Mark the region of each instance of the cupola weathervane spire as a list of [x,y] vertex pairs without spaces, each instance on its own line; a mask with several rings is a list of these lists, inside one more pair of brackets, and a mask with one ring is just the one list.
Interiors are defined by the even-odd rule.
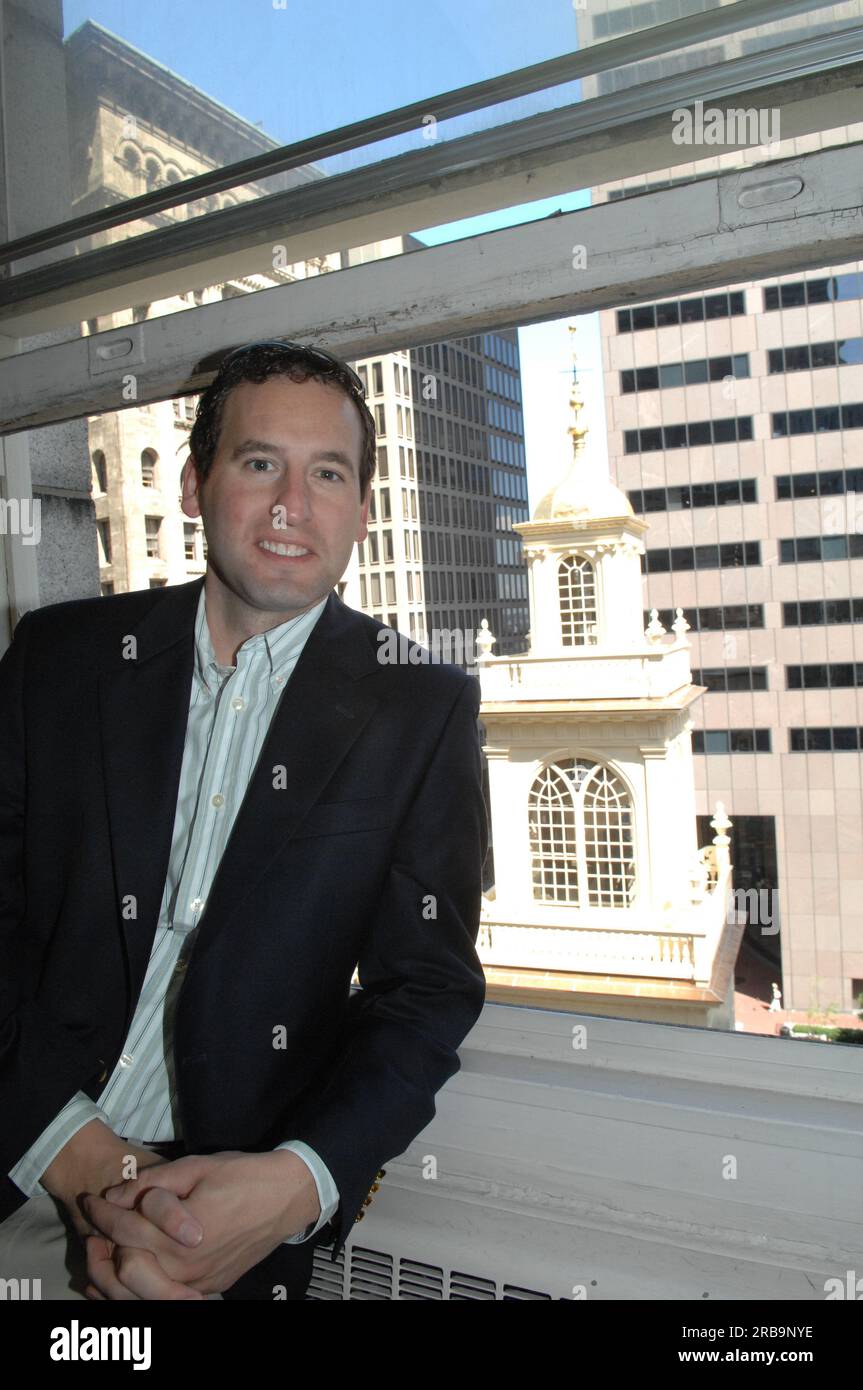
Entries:
[[572,364],[572,379],[569,404],[572,412],[572,423],[567,431],[572,438],[573,457],[575,461],[584,450],[584,442],[589,429],[580,425],[580,417],[584,404],[577,372],[574,335],[577,330],[576,325],[570,325]]

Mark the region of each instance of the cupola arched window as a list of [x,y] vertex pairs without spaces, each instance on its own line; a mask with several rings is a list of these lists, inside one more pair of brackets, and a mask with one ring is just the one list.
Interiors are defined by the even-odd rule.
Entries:
[[634,836],[634,812],[630,794],[622,778],[605,764],[581,758],[564,760],[544,767],[535,779],[529,792],[529,826],[534,898],[539,901],[570,904],[580,907],[626,908],[633,905],[636,892]]
[[597,620],[595,568],[589,560],[580,556],[568,556],[562,560],[558,572],[559,603],[561,620],[562,642],[564,646],[587,645],[595,641],[595,628]]

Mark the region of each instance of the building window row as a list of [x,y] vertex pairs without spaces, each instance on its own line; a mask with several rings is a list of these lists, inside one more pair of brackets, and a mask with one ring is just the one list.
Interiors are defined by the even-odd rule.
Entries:
[[415,349],[416,359],[423,365],[431,368],[438,373],[444,372],[467,385],[482,390],[482,378],[479,362],[468,353],[480,353],[479,337],[458,340],[461,346],[451,343],[436,344]]
[[818,600],[783,603],[783,625],[788,626],[802,626],[843,624],[863,622],[863,598]]
[[736,354],[660,365],[620,370],[621,393],[626,394],[722,381],[729,377],[740,379],[750,377],[749,354]]
[[728,417],[711,420],[650,427],[624,431],[624,453],[630,454],[749,441],[753,440],[753,425],[752,416],[740,417]]
[[863,535],[855,533],[851,534],[786,538],[779,541],[779,563],[798,563],[863,558]]
[[849,492],[863,492],[863,468],[855,468],[783,475],[776,476],[776,500],[789,500],[819,496],[842,495]]
[[[683,609],[684,617],[693,632],[763,629],[765,625],[764,606],[759,604],[740,605],[709,606]],[[668,608],[658,610],[659,621],[670,631],[676,616],[676,610]],[[649,622],[649,610],[644,610],[643,615],[645,628]]]
[[[159,486],[158,470],[158,454],[154,449],[147,447],[140,452],[140,477],[142,485],[148,488],[155,489]],[[92,455],[93,474],[97,492],[101,494],[106,494],[108,489],[108,477],[106,457],[102,449],[96,449]]]
[[491,487],[490,470],[482,465],[425,451],[419,449],[418,454],[420,480],[453,491],[457,489],[469,493],[472,499],[484,495],[490,495]]
[[863,403],[828,406],[773,413],[771,417],[772,438],[782,438],[852,429],[863,428]]
[[492,490],[494,496],[499,497],[527,501],[528,497],[527,480],[525,474],[509,472],[503,469],[492,469]]
[[627,495],[636,513],[680,510],[758,502],[756,479],[734,479],[734,480],[629,491]]
[[801,727],[789,729],[789,748],[791,752],[821,752],[860,751],[863,747],[863,728],[852,726],[838,727]]
[[[497,597],[502,600],[526,599],[528,595],[527,575],[523,574],[498,573],[497,577]],[[477,597],[474,592],[471,597]]]
[[411,371],[413,386],[413,397],[417,406],[425,410],[434,410],[452,415],[457,415],[480,424],[486,424],[485,396],[470,387],[464,387],[445,379],[441,385],[435,375],[415,367]]
[[858,687],[863,685],[863,663],[853,662],[823,663],[785,666],[787,689],[814,689]]
[[[491,538],[487,537],[464,536],[443,534],[439,536],[434,532],[426,532],[427,558],[429,562],[443,562],[454,553],[456,564],[475,566],[479,564],[490,568],[493,564]],[[521,564],[521,559],[516,559],[502,563]],[[494,539],[495,546],[509,543]]]
[[495,558],[497,566],[518,566],[523,565],[523,556],[521,552],[521,537],[504,538],[498,537],[494,540],[495,552]]
[[768,689],[767,666],[753,667],[692,668],[692,683],[698,685],[705,686],[710,693],[717,692],[733,693],[743,691],[764,691]]
[[513,439],[492,434],[488,434],[490,461],[524,469],[526,465],[525,452],[523,443]]
[[863,363],[863,337],[853,338],[770,349],[767,354],[768,373],[776,374]]
[[492,398],[487,403],[488,423],[496,429],[503,430],[515,435],[520,435],[522,431],[521,413],[519,409],[512,407]]
[[529,519],[528,508],[521,505],[509,506],[498,503],[495,506],[495,528],[499,530],[508,531],[512,529],[513,523],[519,524]]
[[755,565],[760,565],[760,542],[751,541],[703,545],[691,547],[650,548],[641,557],[642,573],[654,574],[675,571],[700,570]]
[[641,305],[631,308],[617,310],[617,333],[625,333],[680,324],[709,321],[745,314],[745,296],[743,291],[733,291],[687,299]]
[[863,298],[863,273],[853,272],[835,276],[821,277],[806,281],[798,281],[764,288],[764,311],[770,311]]
[[771,752],[771,730],[769,728],[692,730],[692,743],[693,753],[707,755],[715,754]]
[[512,340],[491,333],[487,333],[482,335],[482,349],[486,357],[490,358],[517,371],[519,367],[519,358],[516,343]]
[[[416,438],[418,444],[446,448],[451,453],[460,453],[464,456],[484,460],[488,457],[485,442],[486,436],[484,431],[447,417],[439,417],[424,411],[418,411]],[[500,461],[516,463],[514,454]]]
[[518,375],[508,371],[502,370],[486,362],[484,366],[484,381],[486,391],[505,398],[520,405],[522,401],[520,381]]
[[471,528],[477,530],[491,528],[491,505],[470,498],[450,497],[439,492],[429,492],[423,487],[420,494],[423,517],[431,524],[459,526],[463,529]]

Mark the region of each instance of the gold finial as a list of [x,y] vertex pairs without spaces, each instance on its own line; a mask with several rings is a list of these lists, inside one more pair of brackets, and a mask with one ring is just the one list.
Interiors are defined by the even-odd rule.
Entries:
[[[572,438],[573,450],[573,457],[577,458],[583,451],[585,438],[588,432],[588,427],[580,427],[579,420],[584,404],[577,375],[574,338],[571,338],[572,364],[572,379],[570,397],[570,405],[573,422],[568,431]],[[569,331],[572,336],[577,332],[577,325],[569,325]]]

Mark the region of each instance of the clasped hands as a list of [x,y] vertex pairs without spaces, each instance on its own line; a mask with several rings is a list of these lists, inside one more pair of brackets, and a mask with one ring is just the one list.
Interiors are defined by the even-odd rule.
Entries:
[[221,1293],[280,1244],[319,1218],[320,1206],[312,1173],[300,1157],[287,1149],[267,1153],[224,1152],[206,1156],[191,1155],[141,1168],[138,1177],[108,1189],[103,1197],[91,1193],[80,1198],[80,1207],[97,1234],[84,1236],[89,1280],[86,1293],[89,1298],[111,1300],[200,1300],[212,1293]]

